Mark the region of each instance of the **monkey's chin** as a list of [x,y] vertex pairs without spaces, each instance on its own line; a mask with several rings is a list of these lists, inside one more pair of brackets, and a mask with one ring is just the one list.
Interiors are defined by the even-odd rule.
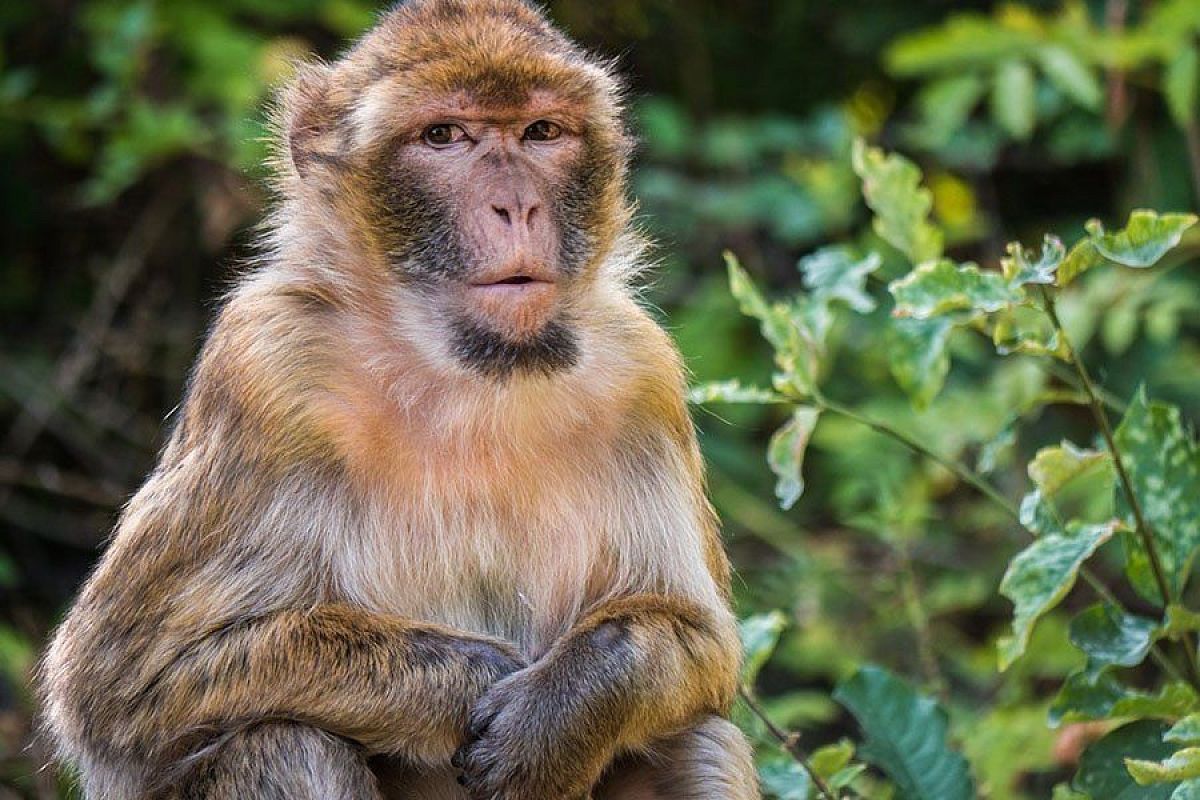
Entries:
[[568,370],[579,362],[580,350],[577,335],[568,320],[558,317],[548,320],[532,335],[516,338],[505,332],[486,326],[467,316],[453,321],[451,349],[455,358],[466,368],[488,378],[504,380],[521,374],[547,376]]
[[470,316],[479,320],[481,326],[496,330],[517,341],[536,337],[552,318],[556,310],[558,291],[557,285],[549,281],[524,278],[487,283],[470,284],[466,289],[466,302]]

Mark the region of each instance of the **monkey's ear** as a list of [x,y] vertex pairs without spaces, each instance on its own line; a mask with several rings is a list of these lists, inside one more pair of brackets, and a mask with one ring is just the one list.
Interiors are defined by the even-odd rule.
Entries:
[[304,178],[316,164],[336,164],[338,160],[340,117],[335,107],[330,89],[331,68],[323,64],[306,64],[299,67],[291,84],[282,92],[278,125],[281,149],[291,167],[299,177]]

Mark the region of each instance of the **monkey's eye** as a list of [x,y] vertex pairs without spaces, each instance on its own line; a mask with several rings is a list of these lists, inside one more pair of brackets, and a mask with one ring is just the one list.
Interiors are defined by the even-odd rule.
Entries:
[[562,127],[553,122],[546,120],[538,120],[528,126],[525,130],[522,139],[528,141],[551,141],[559,138],[563,132]]
[[445,147],[463,141],[468,138],[465,130],[458,125],[450,123],[440,123],[426,127],[422,134],[422,140],[428,145],[436,148]]

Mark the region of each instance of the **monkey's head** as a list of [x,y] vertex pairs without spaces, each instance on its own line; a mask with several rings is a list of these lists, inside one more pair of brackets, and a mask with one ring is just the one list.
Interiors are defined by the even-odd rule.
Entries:
[[617,83],[608,66],[588,56],[523,0],[410,0],[397,6],[338,63],[304,68],[283,97],[280,129],[284,138],[280,161],[282,192],[294,207],[317,208],[339,241],[353,240],[389,287],[408,323],[434,324],[442,356],[475,373],[504,378],[516,372],[552,373],[573,366],[580,357],[580,310],[603,286],[631,217],[624,184],[629,149]]

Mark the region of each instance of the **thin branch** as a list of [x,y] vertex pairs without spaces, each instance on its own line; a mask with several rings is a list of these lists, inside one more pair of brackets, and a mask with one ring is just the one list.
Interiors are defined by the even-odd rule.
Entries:
[[799,734],[785,730],[772,721],[761,706],[748,686],[742,685],[739,689],[739,695],[750,710],[763,724],[784,750],[807,772],[818,791],[826,800],[840,800],[840,794],[831,789],[828,785],[816,772],[809,763],[808,756],[801,746]]

